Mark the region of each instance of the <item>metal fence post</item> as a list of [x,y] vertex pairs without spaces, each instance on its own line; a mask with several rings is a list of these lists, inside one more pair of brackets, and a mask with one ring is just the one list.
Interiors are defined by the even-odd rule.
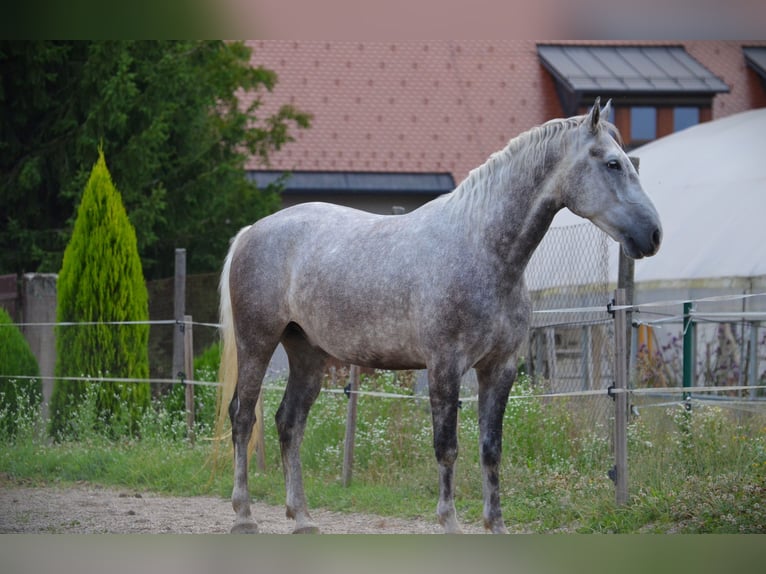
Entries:
[[615,454],[614,479],[616,490],[616,505],[625,505],[628,500],[627,426],[628,413],[627,378],[627,310],[618,308],[626,305],[625,291],[618,288],[615,292],[615,336],[615,392],[613,396],[615,403],[615,427],[614,444]]
[[[694,324],[692,320],[691,313],[693,309],[693,304],[687,301],[683,305],[683,360],[682,385],[684,389],[693,387],[694,369],[694,345],[695,341]],[[683,400],[687,401],[692,394],[688,392],[683,392]]]

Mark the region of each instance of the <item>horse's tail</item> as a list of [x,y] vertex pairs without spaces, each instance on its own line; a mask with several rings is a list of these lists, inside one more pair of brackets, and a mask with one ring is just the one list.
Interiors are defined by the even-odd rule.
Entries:
[[[232,241],[225,260],[219,283],[220,303],[219,318],[220,328],[220,335],[222,346],[218,376],[219,385],[216,400],[216,421],[215,426],[216,448],[224,435],[224,430],[229,419],[228,407],[234,395],[238,377],[236,337],[229,282],[230,270],[233,257],[243,234],[250,226],[241,229]],[[250,441],[248,450],[251,454],[256,444],[262,444],[263,430],[262,416],[258,416]],[[262,415],[262,400],[260,396],[255,410]]]

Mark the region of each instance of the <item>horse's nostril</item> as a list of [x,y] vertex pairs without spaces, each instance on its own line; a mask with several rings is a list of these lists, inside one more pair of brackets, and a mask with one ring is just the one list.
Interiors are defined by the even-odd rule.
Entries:
[[652,237],[652,243],[654,248],[657,249],[659,246],[661,242],[662,234],[661,230],[658,228],[653,232]]

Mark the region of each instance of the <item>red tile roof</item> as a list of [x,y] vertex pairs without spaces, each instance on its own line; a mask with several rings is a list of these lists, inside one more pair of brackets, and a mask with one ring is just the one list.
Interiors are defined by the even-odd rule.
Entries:
[[761,81],[760,77],[747,66],[742,49],[745,46],[756,45],[766,46],[766,42],[702,41],[683,43],[689,53],[714,72],[730,86],[731,90],[728,94],[720,95],[715,98],[713,104],[713,120],[754,108],[766,107],[766,89]]
[[[534,41],[441,41],[374,43],[263,40],[249,42],[253,50],[252,63],[274,70],[280,80],[272,93],[261,95],[264,116],[286,102],[314,115],[311,129],[293,132],[297,139],[270,157],[270,169],[342,171],[450,172],[458,182],[516,135],[550,118],[563,115],[552,77],[540,64]],[[745,66],[741,42],[700,41],[683,43],[689,53],[726,82],[732,92],[714,97],[714,118],[765,105],[761,81]],[[255,157],[248,166],[251,170],[265,168]]]

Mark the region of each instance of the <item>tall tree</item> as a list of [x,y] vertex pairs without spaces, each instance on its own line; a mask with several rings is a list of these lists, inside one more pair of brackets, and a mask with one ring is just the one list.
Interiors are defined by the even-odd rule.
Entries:
[[[80,403],[89,383],[69,380],[64,377],[108,377],[146,379],[149,375],[148,346],[149,324],[140,322],[148,321],[148,296],[137,248],[136,233],[128,218],[119,193],[113,183],[105,162],[102,152],[93,168],[79,206],[72,236],[66,248],[57,286],[57,322],[62,323],[86,323],[81,325],[56,325],[56,377],[51,402],[51,432],[55,435],[81,430],[72,427],[73,412]],[[149,383],[99,382],[95,388],[97,412],[105,417],[99,423],[112,423],[114,414],[119,412],[128,427],[133,426],[150,399]],[[132,324],[116,325],[111,322],[139,322]]]
[[[269,154],[291,140],[291,130],[308,127],[310,116],[287,105],[267,117],[260,113],[260,95],[277,85],[274,72],[250,65],[251,50],[241,42],[177,41],[18,42],[0,41],[0,272],[57,271],[95,150],[102,146],[137,234],[139,250],[147,277],[160,277],[172,274],[174,247],[187,247],[189,271],[217,270],[231,236],[241,226],[278,209],[278,187],[259,190],[246,177],[244,166],[247,157],[256,157],[267,163]],[[251,104],[244,108],[240,96],[247,91],[255,94]]]

